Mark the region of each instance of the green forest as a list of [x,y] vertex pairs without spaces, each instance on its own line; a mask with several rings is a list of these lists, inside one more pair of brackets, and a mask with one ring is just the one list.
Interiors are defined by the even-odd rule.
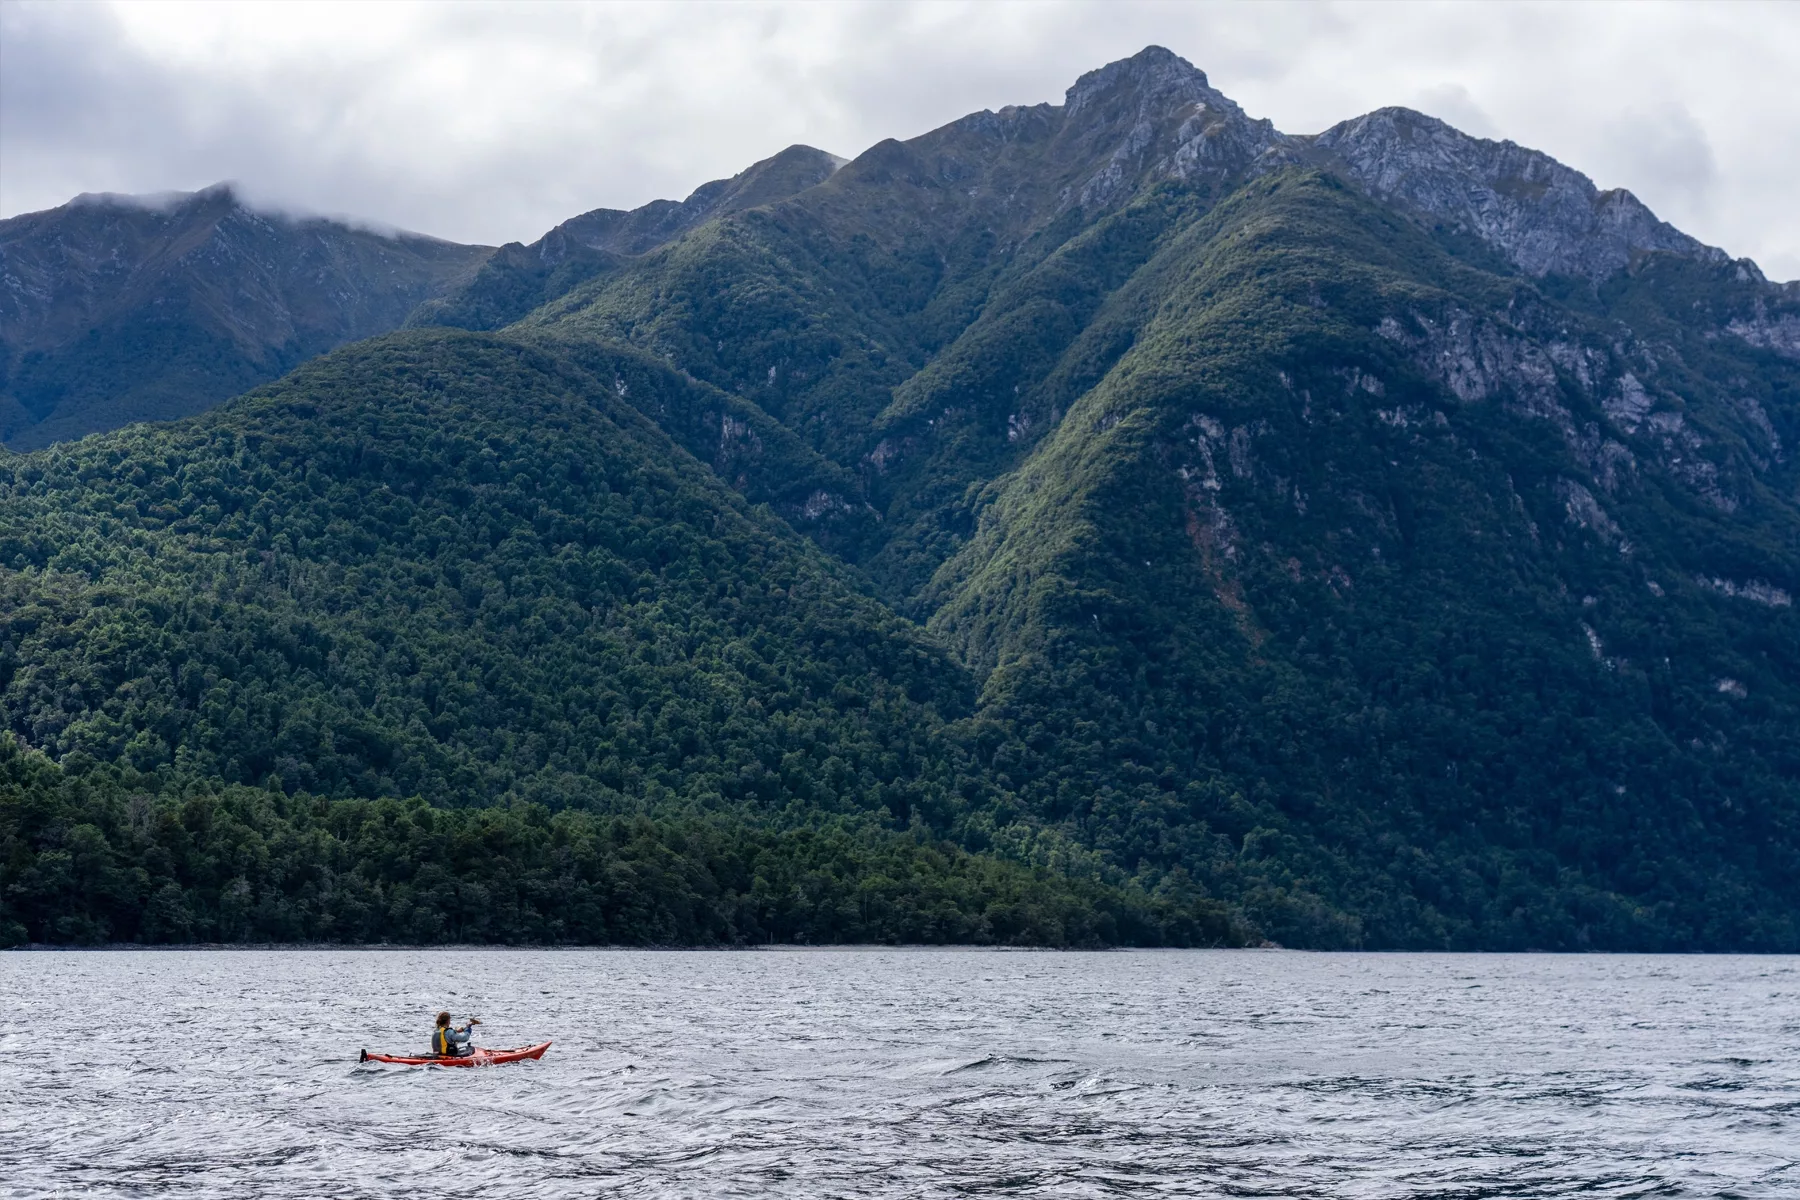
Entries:
[[420,799],[335,800],[239,786],[179,785],[117,769],[65,771],[9,741],[0,744],[0,847],[8,867],[5,945],[33,940],[67,944],[237,942],[589,944],[697,946],[779,943],[955,943],[1065,947],[1240,945],[1249,934],[1219,905],[1177,888],[1156,896],[968,853],[917,828],[904,832],[845,817],[786,827],[717,814],[657,818],[560,810],[525,801],[502,808],[445,809]]
[[1085,184],[1134,107],[1123,102],[974,116],[629,253],[597,251],[561,273],[515,245],[403,330],[342,348],[206,413],[0,459],[0,941],[52,943],[266,941],[727,944],[840,941],[1443,949],[1800,950],[1800,362],[1748,329],[1797,303],[1737,263],[1653,251],[1604,279],[1525,274],[1492,247],[1374,200],[1327,160],[1138,181],[1101,193]]
[[971,682],[926,638],[854,588],[819,550],[737,496],[586,371],[524,345],[466,334],[419,333],[342,352],[218,415],[7,462],[3,682],[16,714],[0,794],[7,941],[250,940],[613,942],[637,944],[870,941],[1186,945],[1242,942],[1247,931],[1179,879],[1158,891],[971,854],[943,836],[970,812],[1003,809],[944,729],[972,703]]

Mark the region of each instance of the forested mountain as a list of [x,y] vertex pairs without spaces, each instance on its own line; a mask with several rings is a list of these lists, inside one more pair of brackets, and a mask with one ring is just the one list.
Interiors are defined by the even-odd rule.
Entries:
[[[997,803],[944,727],[970,707],[973,681],[932,640],[853,588],[818,549],[740,499],[618,396],[623,377],[641,393],[690,387],[671,372],[617,357],[602,376],[514,341],[438,331],[364,342],[194,422],[134,429],[0,466],[9,493],[0,545],[9,735],[60,762],[69,780],[15,763],[10,830],[96,846],[32,856],[12,840],[6,899],[17,919],[48,935],[473,936],[702,939],[776,936],[1113,938],[1227,936],[1229,925],[1192,901],[1163,916],[1141,893],[1102,922],[1113,891],[970,862],[931,836]],[[504,806],[506,815],[476,820],[416,808],[287,804],[289,793],[333,797],[427,796],[439,806]],[[436,903],[418,900],[432,878],[412,856],[457,869]],[[149,916],[143,905],[172,871],[184,883]],[[550,814],[573,810],[617,819],[558,824]]]
[[[437,326],[349,348],[190,423],[121,433],[0,463],[0,710],[19,745],[4,858],[16,937],[259,930],[266,936],[650,936],[874,936],[1496,948],[1800,948],[1800,364],[1800,286],[1776,284],[1536,151],[1470,138],[1422,114],[1387,109],[1304,138],[1250,118],[1179,57],[1155,48],[1081,78],[1063,103],[982,113],[843,164],[799,147],[681,205],[579,218],[530,248],[510,247],[412,323]],[[714,882],[655,889],[631,920],[554,926],[549,901],[513,901],[512,918],[451,919],[465,883],[494,896],[492,858],[418,847],[421,820],[512,847],[507,886],[569,897],[593,882],[551,851],[642,820],[620,870],[659,846]],[[182,865],[182,837],[215,846],[212,812],[227,811],[293,868]],[[163,896],[169,916],[147,933],[73,883],[75,826],[120,893]],[[766,896],[796,854],[817,866],[800,922],[689,896]],[[274,896],[306,919],[223,918],[232,889]],[[348,895],[405,898],[405,918],[338,918]],[[927,886],[945,897],[936,925],[893,906]],[[452,891],[422,907],[415,878],[435,870]]]
[[684,202],[657,200],[634,210],[596,209],[566,221],[530,245],[510,243],[500,248],[472,278],[443,297],[420,306],[409,323],[421,326],[439,325],[487,331],[507,325],[631,256],[645,253],[704,222],[790,197],[827,179],[844,161],[821,150],[795,145],[729,179],[712,181],[695,190]]
[[396,329],[416,306],[466,277],[492,252],[488,247],[463,246],[413,234],[384,235],[324,219],[292,218],[251,208],[226,184],[199,192],[152,197],[85,195],[60,208],[0,220],[0,443],[24,450],[141,420],[175,418],[199,412],[337,345]]

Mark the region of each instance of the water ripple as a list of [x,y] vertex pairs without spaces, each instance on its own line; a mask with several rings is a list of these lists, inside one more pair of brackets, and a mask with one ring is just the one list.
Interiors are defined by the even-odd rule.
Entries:
[[[1402,1198],[1800,1196],[1800,1002],[1795,959],[1169,953],[1057,954],[867,949],[739,953],[314,951],[24,953],[0,955],[0,1195],[242,1197],[893,1196]],[[481,1016],[491,1045],[555,1040],[545,1060],[471,1072],[357,1064],[358,1049],[414,1050],[440,1007]]]

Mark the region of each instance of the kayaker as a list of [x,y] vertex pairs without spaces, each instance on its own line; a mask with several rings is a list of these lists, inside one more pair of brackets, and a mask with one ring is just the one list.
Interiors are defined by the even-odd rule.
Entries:
[[451,1014],[447,1011],[438,1013],[432,1037],[432,1054],[442,1057],[459,1057],[467,1055],[470,1051],[471,1028],[482,1023],[473,1017],[462,1027],[451,1027]]

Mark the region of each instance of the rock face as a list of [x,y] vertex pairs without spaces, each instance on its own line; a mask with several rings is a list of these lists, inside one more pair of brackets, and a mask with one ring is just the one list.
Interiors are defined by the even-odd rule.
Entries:
[[1785,291],[1792,298],[1784,311],[1771,313],[1767,302],[1759,297],[1748,317],[1734,317],[1725,326],[1725,332],[1753,346],[1769,349],[1790,359],[1800,360],[1800,302],[1800,296],[1795,296],[1796,288],[1791,283]]
[[1339,166],[1374,197],[1441,227],[1481,239],[1524,273],[1538,277],[1554,272],[1599,281],[1630,264],[1634,255],[1657,250],[1715,263],[1726,261],[1725,252],[1704,245],[1656,218],[1634,195],[1622,189],[1599,192],[1585,175],[1518,144],[1473,138],[1432,117],[1402,108],[1385,108],[1338,125],[1309,140],[1314,160]]
[[1086,170],[1085,178],[1072,179],[1059,194],[1090,209],[1103,208],[1143,187],[1167,180],[1220,184],[1241,173],[1257,159],[1289,141],[1266,120],[1253,120],[1233,101],[1211,87],[1204,73],[1162,47],[1151,47],[1137,55],[1086,74],[1067,90],[1057,138],[1061,152]]

